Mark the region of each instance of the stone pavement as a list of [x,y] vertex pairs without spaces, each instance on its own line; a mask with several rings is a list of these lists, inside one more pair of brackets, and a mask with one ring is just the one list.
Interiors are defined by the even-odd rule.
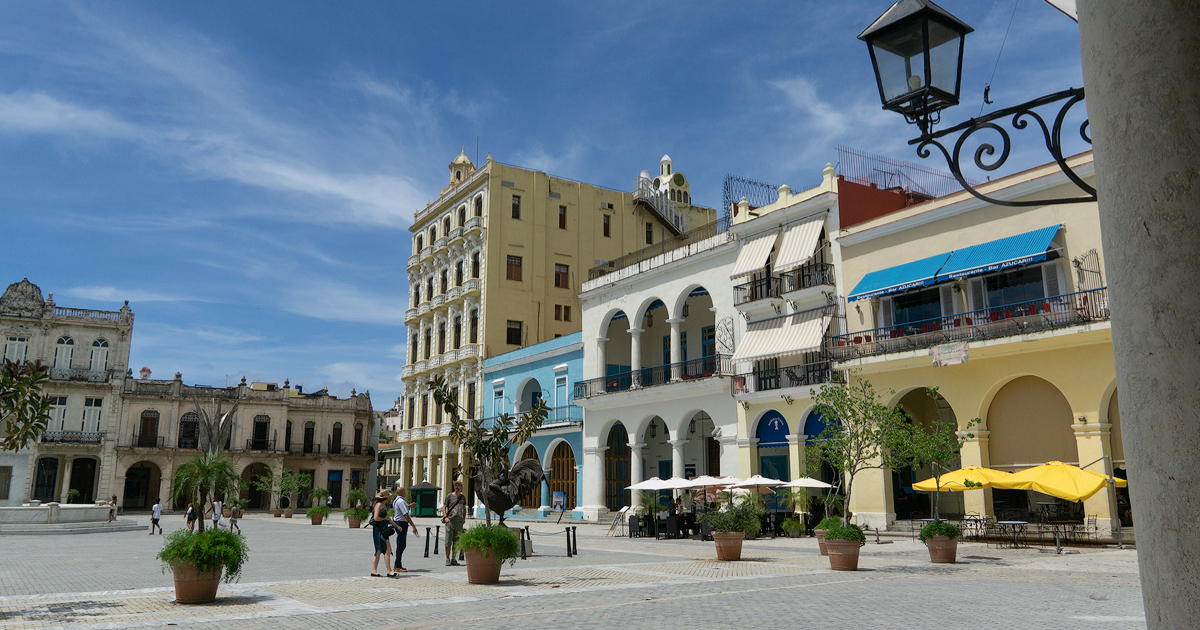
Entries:
[[[864,547],[858,573],[831,572],[812,539],[747,540],[742,563],[717,562],[712,542],[607,538],[599,525],[579,525],[579,556],[568,559],[562,525],[530,523],[536,556],[503,568],[500,586],[470,586],[461,567],[445,567],[442,557],[423,558],[425,539],[410,536],[404,563],[411,571],[399,580],[368,578],[372,548],[369,530],[349,530],[339,516],[317,528],[304,519],[245,518],[240,521],[252,551],[240,582],[222,586],[217,603],[200,606],[174,604],[171,580],[154,558],[163,539],[136,532],[72,536],[12,536],[0,538],[0,628],[145,628],[162,626],[248,629],[274,627],[335,628],[532,628],[701,626],[707,628],[826,626],[836,628],[1145,628],[1135,551],[1089,549],[1061,556],[1034,549],[998,549],[970,543],[960,544],[958,565],[931,565],[923,545],[907,540]],[[165,519],[167,531],[183,526],[181,517]]]

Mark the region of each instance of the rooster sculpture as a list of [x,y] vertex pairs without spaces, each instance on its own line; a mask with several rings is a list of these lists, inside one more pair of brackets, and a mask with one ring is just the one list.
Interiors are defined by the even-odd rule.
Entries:
[[504,514],[518,504],[521,496],[533,489],[538,488],[544,477],[544,472],[539,462],[535,459],[528,459],[520,461],[507,471],[502,468],[498,477],[488,482],[484,475],[485,462],[477,458],[475,466],[477,471],[474,478],[477,496],[488,509],[498,515],[500,525],[504,525]]

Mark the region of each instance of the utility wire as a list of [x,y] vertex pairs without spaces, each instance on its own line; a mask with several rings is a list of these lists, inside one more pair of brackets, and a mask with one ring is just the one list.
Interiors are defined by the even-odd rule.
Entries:
[[998,53],[991,77],[985,87],[984,95],[979,114],[982,115],[985,104],[990,104],[989,97],[990,88],[998,67],[999,62],[1010,30],[1015,16],[1019,0],[1014,0],[1014,7],[1008,27],[1002,40],[1002,44]]

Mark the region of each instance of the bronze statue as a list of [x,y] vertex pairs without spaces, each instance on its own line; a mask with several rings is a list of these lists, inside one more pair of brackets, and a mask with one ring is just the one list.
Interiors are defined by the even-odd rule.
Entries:
[[475,464],[476,473],[474,477],[476,494],[485,507],[499,516],[499,523],[503,526],[505,512],[518,504],[520,496],[540,486],[544,476],[543,468],[536,459],[528,459],[520,461],[509,471],[501,467],[499,476],[489,481],[485,471],[487,464],[477,457]]

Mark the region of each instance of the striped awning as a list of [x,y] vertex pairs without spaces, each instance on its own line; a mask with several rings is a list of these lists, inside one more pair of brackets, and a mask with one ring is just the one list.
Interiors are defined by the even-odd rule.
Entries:
[[776,272],[786,272],[807,262],[814,254],[819,237],[824,226],[825,214],[821,214],[808,220],[788,228],[781,239],[773,268]]
[[938,275],[939,280],[955,280],[960,278],[982,274],[1041,261],[1046,259],[1053,240],[1061,228],[1061,224],[1056,224],[1051,226],[969,247],[954,250]]
[[769,357],[778,357],[803,353],[819,348],[832,318],[827,309],[821,308],[749,323],[746,331],[731,360],[735,362],[747,362]]
[[772,232],[758,236],[743,243],[730,276],[732,279],[752,273],[765,267],[778,236],[778,232]]

